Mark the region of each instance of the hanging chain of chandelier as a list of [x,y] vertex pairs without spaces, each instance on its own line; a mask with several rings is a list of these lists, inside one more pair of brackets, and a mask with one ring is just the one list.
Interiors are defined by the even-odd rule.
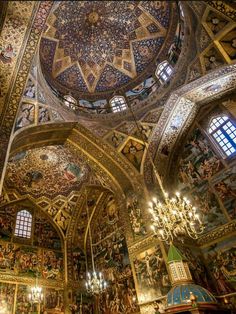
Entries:
[[149,210],[152,216],[152,225],[151,227],[155,235],[161,239],[161,240],[169,243],[178,237],[185,236],[189,236],[190,238],[197,239],[199,235],[204,231],[204,227],[197,210],[186,197],[181,197],[179,192],[177,192],[175,197],[169,198],[168,194],[164,191],[164,200],[165,201],[161,202],[154,198],[149,203]]

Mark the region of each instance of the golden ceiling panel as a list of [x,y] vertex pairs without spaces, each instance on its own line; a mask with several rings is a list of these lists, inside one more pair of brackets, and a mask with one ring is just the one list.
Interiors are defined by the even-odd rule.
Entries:
[[136,85],[147,76],[147,67],[151,67],[155,61],[162,54],[163,46],[167,52],[173,41],[178,21],[174,3],[166,2],[157,5],[155,1],[141,2],[125,1],[119,4],[115,1],[75,1],[73,2],[59,2],[48,21],[47,28],[43,35],[40,45],[40,58],[43,71],[48,82],[65,95],[69,89],[74,97],[83,94],[89,96],[110,93],[115,89],[125,86]]

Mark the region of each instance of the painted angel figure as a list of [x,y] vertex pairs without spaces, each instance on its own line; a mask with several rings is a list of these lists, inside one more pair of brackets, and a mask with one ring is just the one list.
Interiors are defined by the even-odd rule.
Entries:
[[12,58],[16,55],[11,44],[8,44],[6,48],[2,48],[1,46],[0,51],[1,49],[0,56],[0,60],[5,64],[10,63],[12,62]]

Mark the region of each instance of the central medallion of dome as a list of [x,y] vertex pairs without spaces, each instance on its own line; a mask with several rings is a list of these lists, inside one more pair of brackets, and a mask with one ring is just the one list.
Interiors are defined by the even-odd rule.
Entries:
[[97,12],[92,12],[88,15],[88,19],[91,24],[96,24],[99,18],[99,16]]
[[61,1],[49,17],[46,30],[42,37],[40,45],[40,58],[42,70],[49,84],[65,95],[69,92],[77,98],[82,95],[91,98],[100,97],[102,93],[107,96],[118,89],[128,90],[128,88],[133,87],[147,77],[148,70],[152,69],[157,58],[167,54],[168,49],[173,41],[177,20],[172,18],[174,11],[174,4],[170,2],[151,1]]

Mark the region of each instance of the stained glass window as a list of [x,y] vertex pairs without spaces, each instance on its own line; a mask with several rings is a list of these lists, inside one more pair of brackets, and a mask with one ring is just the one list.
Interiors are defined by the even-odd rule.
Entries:
[[236,126],[225,114],[224,116],[220,116],[213,119],[212,120],[209,127],[209,132],[223,151],[224,152],[226,156],[230,156],[236,152]]
[[124,110],[127,109],[127,105],[125,100],[124,97],[120,96],[116,96],[112,98],[110,102],[111,103],[111,107],[113,112],[119,112]]
[[155,73],[156,75],[156,76],[162,84],[166,83],[170,78],[172,74],[173,70],[172,66],[170,65],[168,61],[164,61],[158,65]]
[[15,236],[20,237],[26,238],[30,238],[31,237],[32,223],[32,215],[26,210],[22,210],[17,213],[15,231]]

